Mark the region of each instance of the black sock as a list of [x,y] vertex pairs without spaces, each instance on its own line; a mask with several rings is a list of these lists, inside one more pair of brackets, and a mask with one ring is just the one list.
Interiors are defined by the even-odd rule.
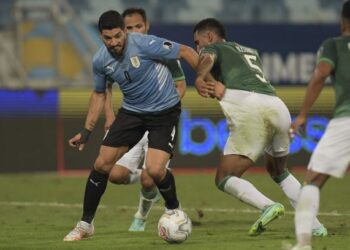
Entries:
[[179,202],[177,198],[176,191],[176,187],[174,177],[172,173],[168,170],[167,171],[165,177],[159,182],[161,183],[156,183],[157,186],[159,190],[165,201],[165,206],[169,209],[175,209],[179,207]]
[[108,174],[101,173],[93,169],[90,173],[90,174],[87,180],[84,197],[83,211],[83,215],[81,219],[81,220],[86,222],[90,224],[91,223],[93,219],[100,200],[102,196],[106,189],[108,178]]

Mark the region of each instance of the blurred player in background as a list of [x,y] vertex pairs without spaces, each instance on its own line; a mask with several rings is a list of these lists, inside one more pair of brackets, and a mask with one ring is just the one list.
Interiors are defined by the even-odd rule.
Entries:
[[177,196],[174,176],[166,167],[175,145],[176,129],[181,111],[181,104],[179,95],[175,87],[170,71],[158,61],[184,59],[194,70],[198,63],[198,55],[192,48],[159,37],[135,33],[126,33],[123,18],[118,12],[110,10],[102,14],[99,19],[98,25],[101,37],[104,44],[97,52],[93,58],[94,88],[91,95],[88,113],[83,130],[68,141],[70,146],[83,150],[105,104],[107,83],[107,77],[117,82],[123,95],[122,107],[120,108],[116,118],[103,139],[98,156],[91,171],[86,183],[83,206],[83,215],[75,228],[64,237],[64,241],[76,241],[91,237],[94,233],[93,220],[101,198],[106,190],[109,174],[117,161],[143,137],[145,132],[148,131],[149,146],[146,157],[146,170],[153,180],[165,201],[166,210],[170,212],[181,208]]
[[[145,157],[148,147],[148,133],[147,131],[140,141],[116,163],[115,167],[111,171],[109,177],[110,181],[116,184],[130,184],[139,182],[141,177],[142,190],[141,188],[138,210],[134,216],[133,222],[129,228],[129,231],[145,231],[146,220],[153,203],[158,201],[160,199],[160,195],[153,180],[147,173],[145,170]],[[126,32],[137,32],[147,34],[150,26],[144,9],[138,8],[128,8],[122,14],[124,20]],[[170,60],[162,62],[167,66],[171,73],[178,93],[181,99],[184,95],[186,90],[186,83],[184,74],[181,66],[179,60]],[[108,88],[107,100],[106,101],[105,110],[107,118],[105,127],[110,127],[114,120],[114,111],[113,111],[111,98],[112,94],[111,88]],[[166,166],[169,167],[169,161]],[[138,168],[142,165],[142,169]]]
[[332,82],[334,86],[336,95],[336,104],[334,115],[311,157],[303,186],[298,199],[295,217],[295,223],[297,244],[292,250],[307,250],[311,249],[312,227],[313,218],[317,215],[320,201],[320,190],[326,182],[330,176],[342,178],[350,164],[350,58],[350,0],[343,3],[342,11],[341,28],[342,36],[328,39],[321,46],[318,53],[319,58],[312,77],[309,83],[301,110],[292,125],[292,132],[297,131],[305,126],[308,114],[312,106],[317,99],[321,92],[328,76],[331,76]]
[[[289,173],[286,167],[286,163],[289,150],[289,131],[291,120],[289,111],[283,102],[277,97],[274,89],[264,75],[260,58],[256,50],[236,43],[225,41],[225,30],[222,24],[215,19],[210,18],[200,21],[194,28],[194,41],[201,58],[197,70],[196,87],[200,95],[205,97],[212,96],[218,99],[227,121],[230,133],[226,143],[221,161],[217,170],[215,182],[219,189],[262,211],[262,215],[252,226],[249,231],[250,236],[260,235],[264,230],[267,224],[284,214],[284,206],[273,201],[261,193],[249,182],[240,178],[245,171],[251,167],[261,154],[265,151],[266,167],[270,175],[279,185],[290,201],[295,207],[300,185],[294,176]],[[323,236],[328,233],[316,218],[313,224],[314,234]]]

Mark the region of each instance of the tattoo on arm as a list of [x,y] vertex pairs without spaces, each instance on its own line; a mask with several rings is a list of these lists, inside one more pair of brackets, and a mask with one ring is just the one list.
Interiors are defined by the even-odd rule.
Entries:
[[203,78],[204,80],[212,68],[214,64],[215,56],[214,54],[205,53],[200,55],[199,62],[197,69],[197,76]]

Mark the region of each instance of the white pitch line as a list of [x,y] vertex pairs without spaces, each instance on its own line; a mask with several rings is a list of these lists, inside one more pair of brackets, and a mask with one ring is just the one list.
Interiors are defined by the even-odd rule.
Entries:
[[[33,202],[11,201],[0,201],[0,206],[20,206],[29,207],[33,206],[42,207],[78,208],[82,208],[82,204],[76,203],[71,203],[49,202]],[[223,208],[184,208],[184,210],[196,211],[200,210],[204,212],[225,213],[236,213],[255,214],[259,214],[260,212],[259,210],[247,209],[237,209],[231,208],[227,209]],[[325,216],[342,217],[340,216],[350,217],[350,213],[340,213],[336,211],[330,212],[321,212],[317,215]],[[125,210],[134,209],[138,208],[135,206],[113,206],[113,208],[120,209],[127,209]],[[153,210],[154,209],[159,210],[164,210],[164,207],[158,206],[154,206]],[[99,208],[111,208],[112,206],[103,205],[99,205]],[[294,211],[286,211],[285,214],[294,215]]]
[[[12,201],[0,201],[0,205],[15,206],[19,206],[28,207],[32,206],[51,207],[73,208],[82,208],[82,204],[77,204],[79,203],[73,204],[66,203],[52,202],[30,202]],[[99,208],[106,208],[106,206],[104,205],[100,205]]]

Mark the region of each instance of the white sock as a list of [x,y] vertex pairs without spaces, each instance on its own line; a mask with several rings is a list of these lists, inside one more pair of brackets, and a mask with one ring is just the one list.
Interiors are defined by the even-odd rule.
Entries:
[[232,195],[236,197],[242,201],[259,209],[262,210],[267,206],[274,204],[274,202],[265,196],[260,192],[249,182],[243,179],[233,176],[226,181],[224,188],[225,192]]
[[296,209],[295,218],[295,227],[298,244],[302,246],[307,245],[311,245],[312,229],[312,225],[313,221],[317,214],[319,206],[320,196],[320,191],[318,187],[313,185],[305,185],[301,190],[298,201]]
[[[291,174],[289,174],[284,180],[277,184],[282,188],[282,189],[285,194],[288,198],[293,208],[296,208],[298,196],[301,188],[301,185],[297,179]],[[321,225],[321,224],[317,218],[316,216],[313,222],[312,229],[316,229],[322,226]]]
[[157,191],[152,192],[147,192],[147,194],[152,195],[152,197],[154,192],[154,197],[152,198],[145,198],[141,190],[140,194],[138,210],[134,216],[136,218],[142,219],[146,220],[152,207],[153,203],[152,199],[156,196],[157,192]]
[[142,170],[141,169],[137,169],[134,173],[130,173],[129,178],[129,184],[140,183],[141,174]]

